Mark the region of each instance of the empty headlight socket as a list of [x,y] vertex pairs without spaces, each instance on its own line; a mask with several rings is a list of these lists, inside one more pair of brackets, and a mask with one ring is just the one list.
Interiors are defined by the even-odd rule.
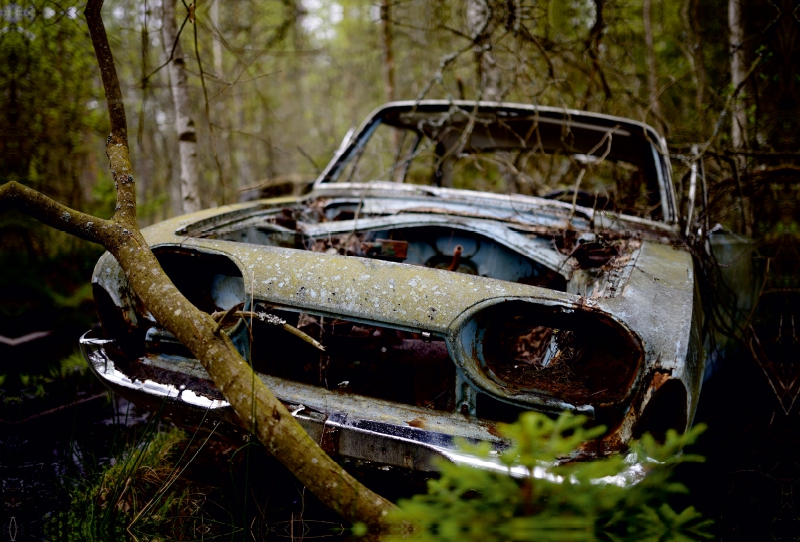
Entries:
[[620,407],[629,401],[640,377],[644,356],[641,340],[622,322],[602,311],[570,306],[548,299],[524,298],[498,298],[481,303],[462,314],[451,326],[449,336],[452,356],[464,376],[475,388],[484,390],[499,399],[516,405],[551,411],[571,410],[592,413],[597,409],[605,411],[619,411]]

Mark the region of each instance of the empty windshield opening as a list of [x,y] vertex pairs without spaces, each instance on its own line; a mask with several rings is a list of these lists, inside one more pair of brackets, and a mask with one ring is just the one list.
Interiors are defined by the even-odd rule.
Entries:
[[658,220],[662,218],[658,165],[654,160],[654,147],[646,137],[623,129],[620,125],[600,126],[528,117],[509,118],[491,114],[415,113],[394,111],[377,120],[367,128],[328,176],[329,181],[358,183],[382,181],[510,194],[520,194],[555,199],[593,208]]

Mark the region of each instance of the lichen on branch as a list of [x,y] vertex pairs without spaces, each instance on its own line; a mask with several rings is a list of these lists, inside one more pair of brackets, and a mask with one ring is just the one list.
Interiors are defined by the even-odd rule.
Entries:
[[0,187],[0,212],[13,208],[30,215],[53,227],[104,246],[117,260],[133,290],[157,321],[187,347],[202,364],[246,427],[312,492],[324,503],[348,520],[381,525],[394,505],[363,486],[334,461],[313,441],[282,404],[254,373],[225,334],[215,332],[219,326],[213,318],[190,303],[166,275],[136,225],[136,190],[129,154],[124,103],[108,39],[101,15],[103,0],[89,0],[84,12],[100,70],[112,129],[105,148],[116,187],[117,202],[115,214],[109,221],[73,210],[34,190],[16,182],[10,182]]

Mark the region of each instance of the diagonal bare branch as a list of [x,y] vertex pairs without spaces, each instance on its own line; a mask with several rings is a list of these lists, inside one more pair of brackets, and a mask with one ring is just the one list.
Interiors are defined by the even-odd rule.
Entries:
[[110,221],[80,212],[61,204],[39,192],[17,182],[12,181],[0,186],[0,214],[8,209],[15,209],[25,213],[54,228],[89,241],[104,245],[112,233]]
[[378,525],[386,523],[386,515],[394,505],[363,486],[327,455],[309,436],[283,405],[254,373],[225,334],[216,334],[217,324],[211,316],[191,304],[166,275],[137,227],[135,190],[128,151],[127,128],[121,90],[108,40],[101,16],[102,0],[89,0],[85,12],[102,77],[111,121],[111,133],[106,146],[109,163],[117,188],[117,210],[111,220],[101,222],[106,236],[88,233],[94,231],[93,217],[75,212],[74,225],[65,226],[57,221],[67,211],[70,220],[64,221],[73,225],[71,210],[17,183],[9,183],[0,188],[0,211],[12,205],[41,219],[46,223],[84,237],[91,236],[106,247],[122,268],[133,290],[157,321],[178,339],[199,360],[239,417],[243,425],[255,434],[271,453],[323,502],[345,518]]
[[106,152],[117,192],[117,203],[114,219],[124,223],[129,227],[136,227],[136,191],[130,163],[126,117],[122,93],[112,53],[101,15],[103,0],[90,0],[87,4],[84,12],[101,74],[111,125],[111,133],[106,144]]

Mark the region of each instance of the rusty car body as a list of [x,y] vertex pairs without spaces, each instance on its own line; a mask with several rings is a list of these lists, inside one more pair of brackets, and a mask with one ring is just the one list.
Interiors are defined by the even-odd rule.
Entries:
[[[623,450],[630,439],[648,431],[658,435],[671,428],[683,431],[691,424],[700,391],[705,359],[698,323],[702,317],[690,254],[683,248],[666,145],[655,129],[636,121],[587,112],[507,103],[421,101],[390,103],[375,111],[354,135],[349,135],[307,195],[242,203],[181,216],[142,230],[172,282],[199,308],[219,316],[233,309],[250,316],[230,319],[224,328],[259,376],[325,450],[345,460],[433,471],[438,457],[492,467],[491,461],[470,457],[456,448],[457,437],[504,447],[496,423],[512,421],[524,410],[581,412],[610,429],[604,437],[585,445],[580,454],[595,456]],[[83,336],[83,349],[97,375],[120,394],[147,405],[234,419],[230,408],[198,362],[150,316],[131,291],[117,262],[107,252],[97,264],[92,282],[103,329]]]

